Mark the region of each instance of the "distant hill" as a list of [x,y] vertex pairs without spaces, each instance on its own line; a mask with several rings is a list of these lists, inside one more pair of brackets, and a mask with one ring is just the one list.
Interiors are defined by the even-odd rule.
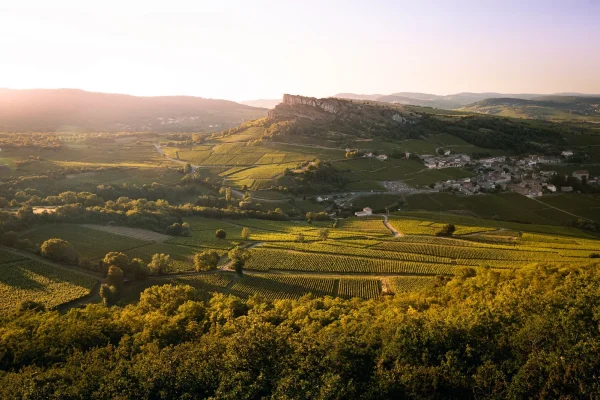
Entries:
[[256,99],[258,100],[253,100],[243,101],[239,103],[241,104],[248,105],[248,106],[264,108],[271,109],[273,108],[280,103],[281,103],[281,99]]
[[460,111],[465,111],[502,116],[534,119],[551,120],[576,120],[583,121],[600,122],[600,96],[596,97],[584,96],[548,95],[550,96],[540,96],[530,100],[515,98],[502,98],[488,99],[481,101],[459,108]]
[[[507,98],[534,99],[544,96],[539,94],[505,94],[492,92],[484,93],[475,93],[465,92],[443,96],[432,94],[412,92],[400,92],[387,95],[382,95],[378,94],[368,95],[348,93],[339,93],[333,97],[360,100],[369,100],[373,101],[394,103],[408,105],[414,105],[423,106],[446,109],[456,109],[485,99],[494,98]],[[577,96],[586,96],[579,94],[569,94]]]
[[[518,154],[533,152],[552,153],[564,146],[563,125],[549,122],[512,119],[508,119],[468,112],[469,113],[365,100],[354,100],[331,97],[323,99],[285,94],[282,102],[269,112],[267,118],[251,121],[223,134],[231,135],[260,132],[260,137],[254,135],[254,140],[271,141],[302,144],[306,146],[371,149],[377,147],[368,147],[375,143],[398,143],[399,149],[401,141],[408,139],[425,139],[433,135],[448,134],[455,136],[470,144],[474,145],[470,151],[486,151],[482,149],[499,149]],[[405,153],[400,150],[398,154],[390,153],[391,157],[404,157]],[[577,131],[581,128],[569,126],[569,132]],[[524,103],[528,100],[518,99]]]
[[208,99],[197,97],[183,96],[140,97],[127,95],[89,92],[73,89],[46,89],[20,90],[0,89],[0,131],[58,131],[69,130],[92,131],[146,131],[167,132],[219,130],[232,127],[249,120],[264,117],[267,113],[266,109],[253,107],[225,100]]

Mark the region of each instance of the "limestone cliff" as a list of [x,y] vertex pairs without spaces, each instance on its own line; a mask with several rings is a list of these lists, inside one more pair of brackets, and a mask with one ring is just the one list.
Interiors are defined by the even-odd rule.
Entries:
[[295,116],[301,118],[317,119],[320,113],[336,114],[341,119],[351,119],[355,117],[368,117],[379,120],[384,119],[390,119],[395,122],[402,124],[407,122],[407,117],[410,113],[401,106],[373,102],[352,100],[333,98],[326,98],[320,99],[296,95],[284,94],[282,102],[274,109],[269,112],[269,119],[281,119],[282,116],[287,117]]
[[420,117],[407,110],[406,106],[368,101],[333,98],[317,98],[285,94],[281,103],[269,112],[267,120],[268,128],[268,135],[297,135],[321,137],[340,137],[349,138],[353,136],[361,138],[386,137],[403,137],[404,125]]

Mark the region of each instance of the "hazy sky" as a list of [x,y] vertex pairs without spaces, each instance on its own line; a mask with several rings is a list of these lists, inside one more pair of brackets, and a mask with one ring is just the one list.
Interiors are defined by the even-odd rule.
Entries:
[[525,93],[577,92],[600,93],[600,0],[465,1],[442,0],[376,1],[295,0],[259,1],[131,1],[0,0],[0,88],[78,88],[95,91],[148,95],[182,94],[236,100],[280,97],[283,92],[322,97],[342,92],[385,93],[415,91],[445,94],[463,91]]

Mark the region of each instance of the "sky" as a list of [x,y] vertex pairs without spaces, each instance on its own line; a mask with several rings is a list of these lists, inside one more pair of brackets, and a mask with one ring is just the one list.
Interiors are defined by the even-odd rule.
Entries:
[[600,0],[534,0],[506,1],[428,0],[364,1],[312,0],[168,1],[106,0],[102,1],[44,0],[0,1],[0,87],[17,89],[36,88],[77,88],[86,90],[147,96],[164,95],[187,95],[234,100],[275,99],[286,93],[325,97],[342,92],[369,94],[407,91],[447,94],[462,92],[544,93],[570,92],[600,93]]

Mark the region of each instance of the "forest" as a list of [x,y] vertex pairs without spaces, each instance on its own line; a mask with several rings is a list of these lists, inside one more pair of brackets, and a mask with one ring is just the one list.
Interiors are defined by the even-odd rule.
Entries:
[[430,399],[453,398],[592,398],[598,393],[600,296],[600,275],[597,267],[539,266],[499,272],[484,268],[463,268],[449,281],[440,280],[434,288],[375,300],[316,298],[309,295],[300,299],[269,302],[256,295],[245,301],[235,297],[198,292],[188,286],[154,286],[144,291],[138,304],[111,308],[95,305],[65,313],[24,308],[0,319],[0,398],[54,399],[291,398],[334,398],[338,399],[403,398]]

